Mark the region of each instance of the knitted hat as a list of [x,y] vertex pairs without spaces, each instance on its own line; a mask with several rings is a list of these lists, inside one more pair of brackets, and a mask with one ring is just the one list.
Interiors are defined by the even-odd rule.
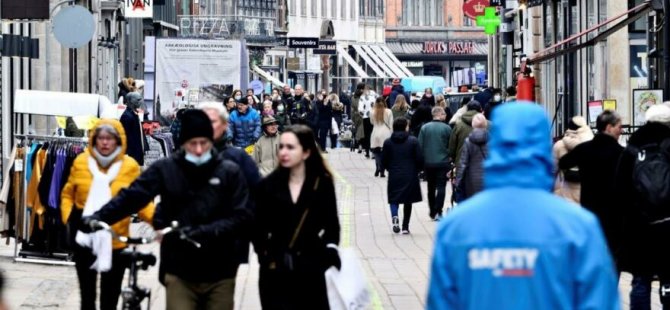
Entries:
[[181,128],[179,136],[179,144],[182,145],[190,139],[198,137],[203,137],[213,141],[213,128],[209,117],[201,110],[190,109],[185,111],[181,117]]
[[475,128],[486,129],[488,124],[488,122],[486,118],[482,113],[477,113],[473,118],[472,123],[472,127]]
[[667,124],[670,124],[670,107],[664,104],[652,105],[654,106],[649,107],[645,113],[645,119],[649,122],[655,122]]

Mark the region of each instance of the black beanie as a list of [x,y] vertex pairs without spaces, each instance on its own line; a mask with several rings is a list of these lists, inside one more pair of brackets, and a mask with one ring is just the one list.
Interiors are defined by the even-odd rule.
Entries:
[[181,127],[179,137],[179,143],[182,145],[189,140],[196,137],[203,137],[213,141],[213,128],[210,120],[206,113],[201,110],[191,109],[185,111],[181,117]]

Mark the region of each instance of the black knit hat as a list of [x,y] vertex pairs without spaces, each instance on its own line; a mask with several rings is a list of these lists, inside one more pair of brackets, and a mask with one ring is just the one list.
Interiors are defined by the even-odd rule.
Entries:
[[190,139],[198,137],[203,137],[213,141],[213,128],[210,120],[206,113],[200,110],[190,109],[185,111],[181,117],[181,127],[179,137],[179,142],[181,146]]

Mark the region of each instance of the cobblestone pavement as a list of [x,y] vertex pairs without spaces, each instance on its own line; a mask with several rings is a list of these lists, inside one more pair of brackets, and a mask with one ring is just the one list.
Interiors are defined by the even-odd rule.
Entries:
[[[430,220],[426,203],[422,202],[415,205],[410,224],[411,235],[392,234],[390,224],[391,220],[386,201],[386,179],[373,177],[374,160],[366,159],[361,154],[349,152],[347,148],[331,151],[327,156],[337,178],[337,192],[342,228],[342,247],[355,247],[369,281],[373,298],[373,309],[394,309],[411,310],[424,308],[429,274],[429,264],[432,253],[433,237],[436,223]],[[74,268],[69,266],[54,266],[13,262],[13,245],[0,244],[0,268],[4,269],[8,280],[6,295],[11,309],[78,309],[78,284]],[[236,309],[261,309],[258,297],[258,266],[254,255],[250,265],[241,266],[238,273],[236,295]],[[164,309],[164,290],[157,280],[157,267],[141,273],[140,283],[152,288],[152,309]],[[630,275],[624,274],[621,279],[620,288],[624,309],[627,309]],[[144,250],[157,252],[158,245],[144,246]],[[653,309],[661,309],[655,293]],[[425,197],[425,183],[421,183],[424,189]]]

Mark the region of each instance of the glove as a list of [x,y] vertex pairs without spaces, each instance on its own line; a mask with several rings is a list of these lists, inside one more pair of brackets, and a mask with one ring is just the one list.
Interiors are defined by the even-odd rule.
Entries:
[[327,266],[332,266],[338,269],[339,271],[341,268],[341,261],[340,259],[338,250],[335,248],[328,247],[326,250],[325,255],[325,259]]
[[84,233],[91,233],[97,231],[101,229],[99,222],[100,222],[98,218],[93,216],[83,216],[81,219],[81,224],[79,227],[79,231],[83,232]]

